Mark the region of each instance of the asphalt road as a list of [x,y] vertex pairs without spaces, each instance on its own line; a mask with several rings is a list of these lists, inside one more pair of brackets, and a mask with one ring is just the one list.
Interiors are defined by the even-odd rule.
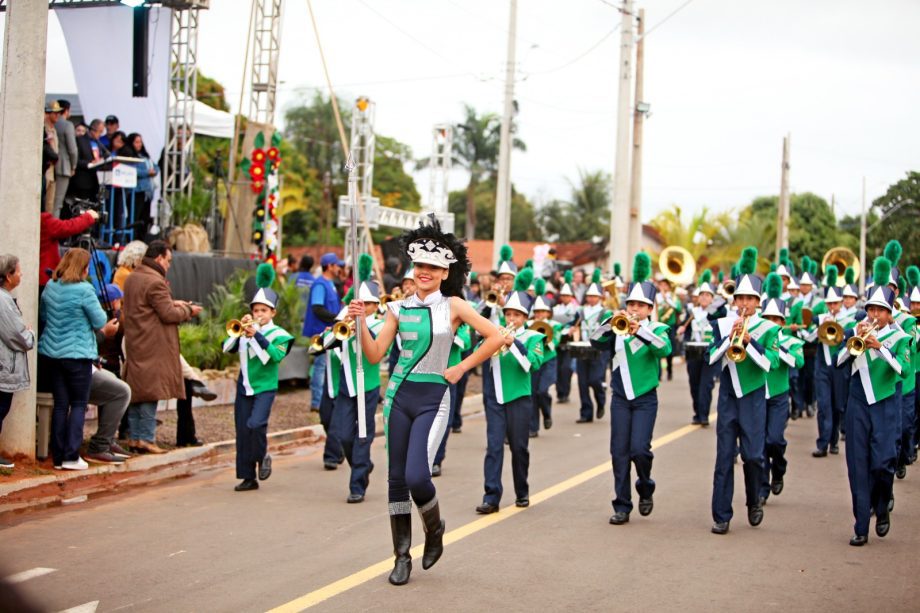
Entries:
[[[463,432],[450,438],[443,476],[435,480],[449,534],[444,556],[434,568],[423,572],[418,552],[410,584],[396,588],[385,581],[392,557],[386,506],[386,457],[382,438],[372,448],[377,468],[364,504],[346,505],[348,470],[323,471],[319,448],[305,448],[275,458],[273,475],[258,492],[235,493],[232,468],[214,470],[184,480],[16,518],[0,529],[1,576],[16,576],[17,586],[48,610],[233,611],[299,610],[311,604],[321,611],[443,610],[754,611],[918,611],[917,546],[920,541],[920,469],[895,485],[897,503],[889,536],[858,549],[847,546],[853,523],[843,455],[812,459],[816,425],[813,419],[789,422],[789,467],[784,494],[770,499],[762,526],[753,529],[746,524],[740,467],[736,471],[735,518],[728,536],[711,535],[710,501],[716,430],[687,427],[691,412],[685,375],[681,366],[674,381],[661,387],[653,476],[658,484],[654,514],[644,519],[635,512],[627,526],[609,526],[612,475],[609,466],[609,417],[592,424],[576,425],[577,403],[556,406],[554,428],[531,442],[531,508],[514,509],[509,458],[505,464],[505,496],[500,513],[483,518],[473,512],[481,498],[485,424],[481,415],[466,419]],[[421,524],[415,519],[415,543],[423,542]]]

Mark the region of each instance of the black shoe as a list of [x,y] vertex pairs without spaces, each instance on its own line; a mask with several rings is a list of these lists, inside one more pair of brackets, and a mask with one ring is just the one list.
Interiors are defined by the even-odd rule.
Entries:
[[364,501],[365,496],[362,494],[351,493],[347,498],[346,502],[350,504],[360,503]]
[[782,478],[778,478],[773,480],[772,484],[770,489],[773,494],[777,496],[781,494],[784,488],[784,482]]
[[799,413],[795,411],[792,411],[790,414],[790,419],[794,421],[799,419]]
[[259,464],[258,479],[261,481],[267,480],[271,476],[272,472],[272,459],[270,455],[266,454],[262,461]]
[[324,462],[324,469],[329,471],[336,470],[337,470],[338,466],[338,462]]
[[881,538],[885,537],[888,533],[890,529],[890,515],[886,513],[885,515],[876,519],[875,530],[877,536]]
[[540,433],[531,431],[530,433],[529,431],[529,438],[535,438],[539,437],[539,434]]
[[339,458],[336,463],[339,465],[343,464],[345,460],[344,456],[343,456]]
[[441,466],[438,464],[433,464],[432,467],[431,472],[431,476],[433,477],[437,477],[441,476],[442,471],[441,470]]
[[828,453],[827,449],[817,449],[812,452],[812,456],[816,458],[827,457]]
[[411,514],[406,514],[390,515],[391,531],[394,549],[395,563],[388,579],[392,585],[405,585],[409,580],[412,566],[410,553],[411,545]]
[[609,523],[613,525],[621,525],[629,522],[629,513],[625,512],[616,512],[609,518]]
[[564,404],[569,402],[569,397],[566,396],[566,397],[557,398],[557,402],[561,404]]
[[638,504],[638,509],[640,516],[647,516],[651,514],[653,510],[654,506],[653,497],[645,498],[640,498]]
[[726,521],[727,522],[716,522],[712,525],[711,532],[719,535],[723,535],[727,534],[729,530],[729,526],[730,522]]
[[588,418],[578,418],[575,423],[592,423],[594,419]]
[[193,381],[190,386],[190,389],[192,396],[198,397],[206,401],[212,401],[217,398],[217,394],[211,390],[201,381]]
[[900,467],[899,465],[895,474],[898,479],[903,479],[905,478],[907,473],[907,469],[906,465],[901,465]]
[[887,507],[888,513],[889,513],[893,512],[894,508],[894,498],[893,494],[892,494]]
[[865,535],[855,535],[850,539],[849,544],[850,546],[859,547],[864,546],[868,541],[868,537]]
[[454,434],[458,434],[462,433],[462,428],[460,427],[453,427],[450,431]]
[[185,442],[177,443],[176,448],[192,447],[199,447],[204,445],[203,441],[199,439],[195,439],[190,442]]
[[426,570],[432,567],[439,559],[443,552],[443,536],[445,532],[445,521],[440,518],[439,504],[437,500],[433,500],[425,511],[419,511],[424,529],[425,533],[425,540],[422,567]]
[[605,407],[599,407],[596,412],[596,418],[599,420],[603,418],[605,414]]
[[552,418],[550,417],[544,417],[543,421],[544,429],[548,430],[552,428],[553,422]]
[[494,504],[484,502],[480,505],[476,507],[475,511],[479,514],[490,514],[495,513],[499,511],[499,506]]
[[691,419],[691,425],[701,425],[702,422],[697,418],[695,417]]
[[253,479],[245,479],[239,483],[234,489],[239,492],[244,491],[256,490],[259,489],[259,485],[257,481]]
[[706,421],[703,421],[699,424],[704,428],[708,428],[710,425],[710,423],[707,419]]
[[529,498],[520,498],[515,500],[515,506],[521,508],[528,508],[530,503]]
[[758,501],[758,504],[749,508],[748,511],[748,520],[750,525],[754,527],[759,526],[762,522],[764,514],[763,511],[763,506],[762,502]]
[[838,455],[839,453],[839,447],[836,445],[831,445],[829,449],[829,453],[834,455]]

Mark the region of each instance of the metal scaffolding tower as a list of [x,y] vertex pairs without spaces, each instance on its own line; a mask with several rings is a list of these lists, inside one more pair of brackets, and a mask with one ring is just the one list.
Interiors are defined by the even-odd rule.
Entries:
[[430,178],[428,208],[437,214],[443,214],[448,212],[448,181],[452,158],[452,126],[448,124],[438,124],[433,127],[432,153],[430,159]]
[[249,120],[266,124],[273,125],[277,87],[278,62],[280,53],[281,23],[283,0],[255,0],[255,12],[253,24],[253,49],[251,79],[250,105],[248,115]]
[[[352,117],[350,139],[351,156],[355,163],[355,172],[357,180],[357,203],[359,211],[357,217],[360,224],[358,246],[359,251],[365,251],[369,243],[366,229],[378,229],[380,224],[379,217],[381,209],[379,199],[372,196],[372,192],[375,146],[374,122],[376,104],[368,98],[364,96],[357,99],[352,110]],[[340,196],[338,211],[338,227],[349,227],[351,217],[351,206],[348,196]],[[351,258],[352,262],[356,261],[354,253],[346,253],[346,258]],[[366,224],[360,220],[366,219]]]

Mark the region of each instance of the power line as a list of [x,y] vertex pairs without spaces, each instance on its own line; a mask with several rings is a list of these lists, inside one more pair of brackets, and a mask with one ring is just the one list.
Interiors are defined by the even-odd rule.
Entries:
[[530,72],[529,75],[545,75],[563,70],[576,63],[591,53],[599,47],[619,29],[620,25],[619,23],[616,26],[605,34],[597,41],[586,50],[570,60],[556,67],[546,70]]
[[659,27],[665,23],[683,9],[690,4],[694,0],[686,0],[683,4],[670,13],[664,18],[653,26],[646,30],[642,38],[649,36],[648,35],[652,32]]

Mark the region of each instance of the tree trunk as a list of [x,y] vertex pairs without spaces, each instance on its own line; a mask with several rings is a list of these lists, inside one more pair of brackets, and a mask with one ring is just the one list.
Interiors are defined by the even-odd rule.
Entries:
[[475,202],[474,196],[477,183],[476,178],[472,177],[471,178],[466,191],[466,205],[465,228],[465,236],[467,240],[473,240],[475,236],[476,221]]

